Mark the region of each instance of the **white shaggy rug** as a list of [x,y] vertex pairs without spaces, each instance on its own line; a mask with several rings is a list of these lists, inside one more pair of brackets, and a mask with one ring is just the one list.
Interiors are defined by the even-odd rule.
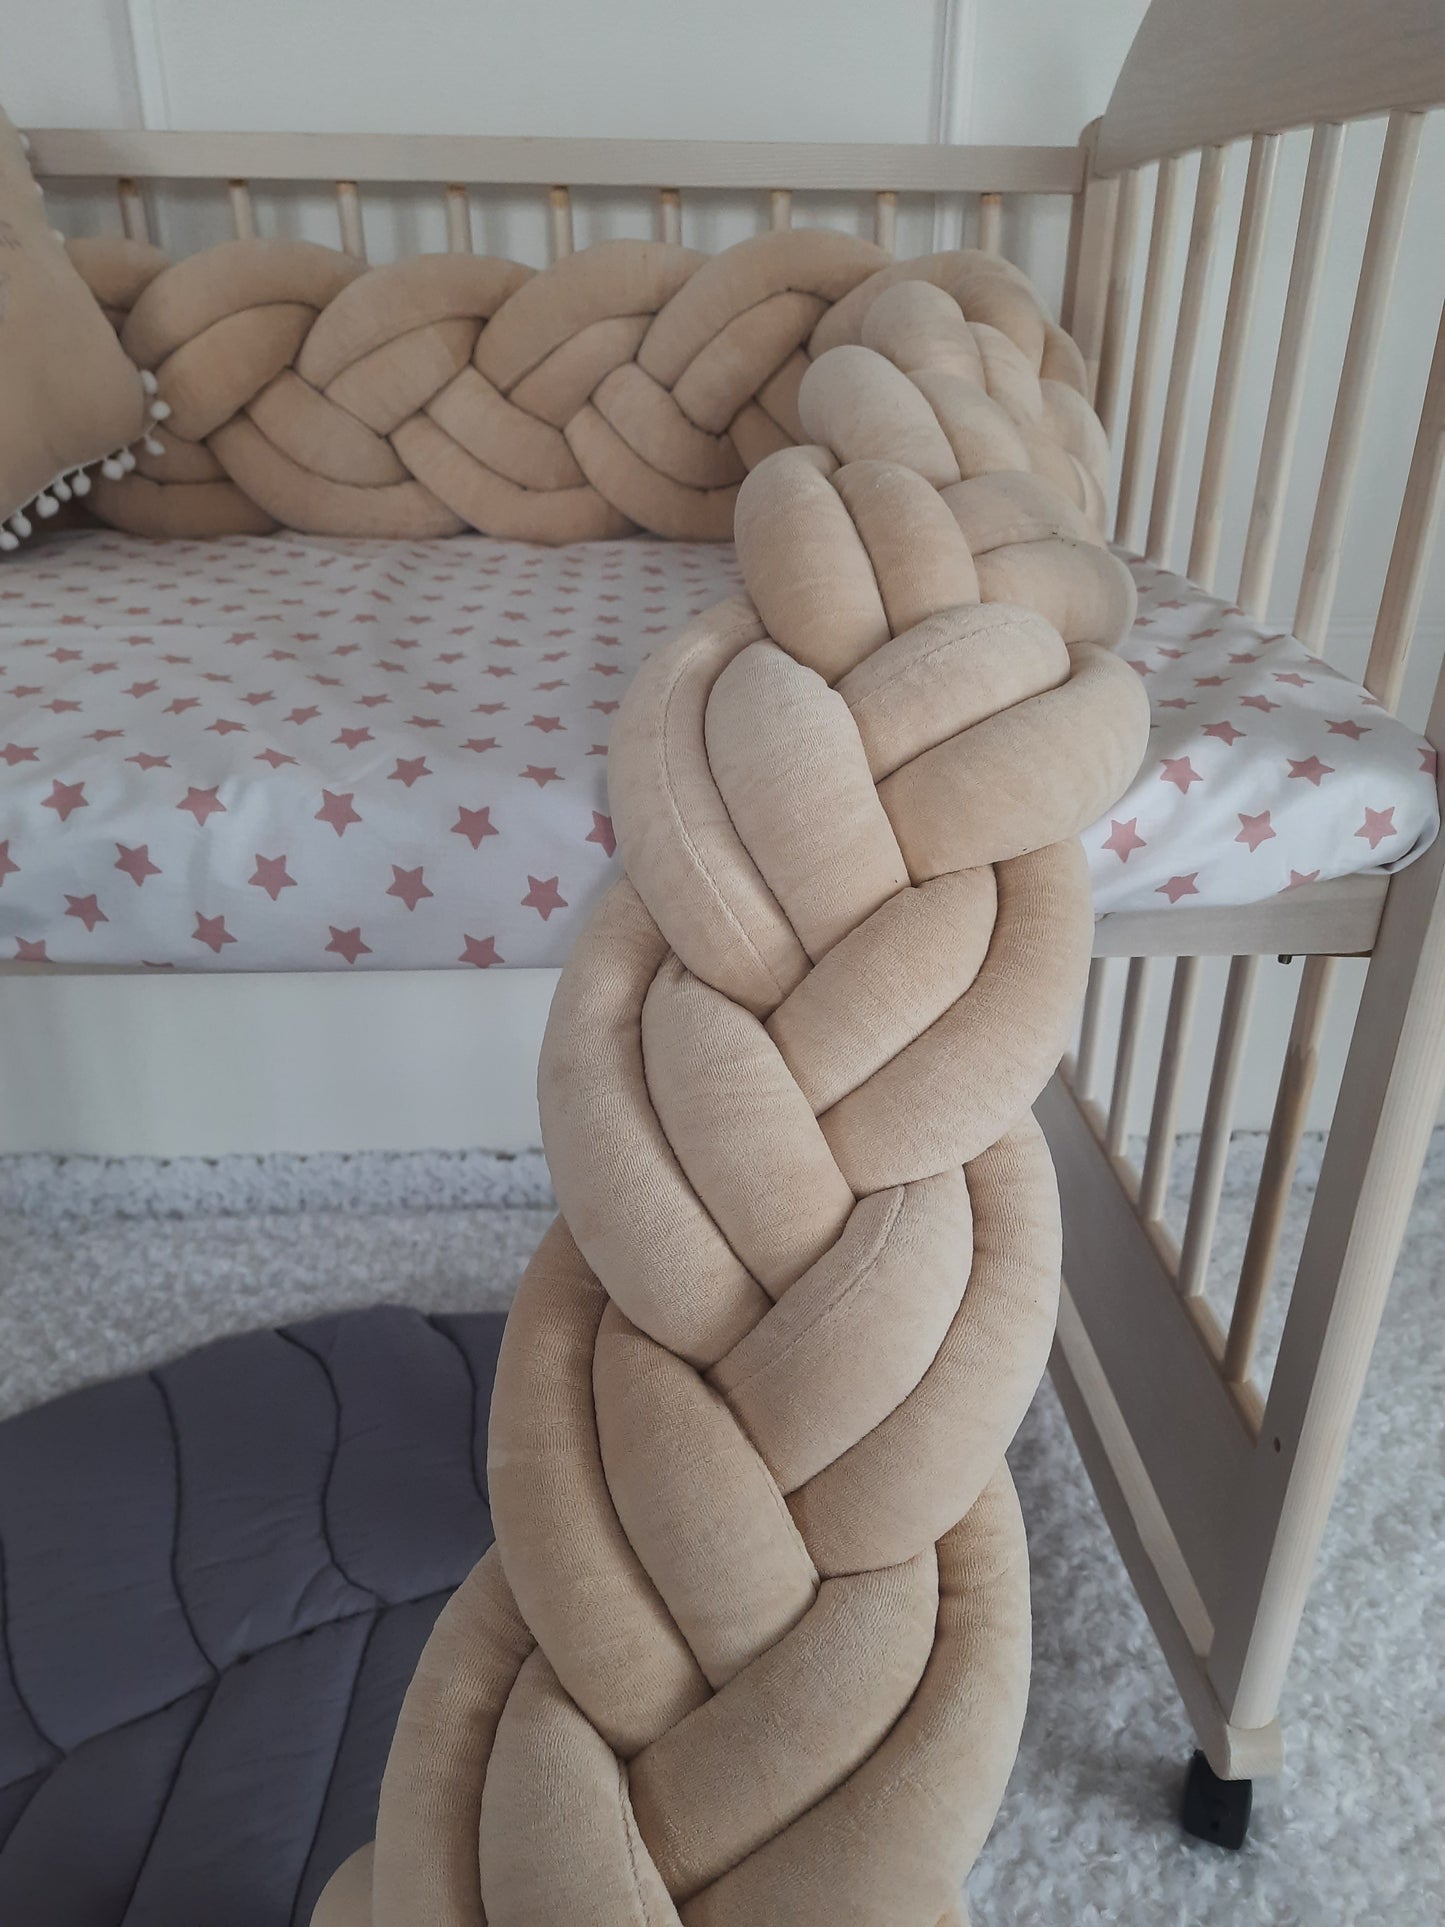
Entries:
[[[1436,1144],[1372,1368],[1283,1707],[1288,1760],[1283,1781],[1258,1785],[1249,1845],[1238,1856],[1185,1839],[1176,1826],[1177,1792],[1192,1744],[1168,1674],[1116,1556],[1050,1388],[1042,1390],[1011,1454],[1032,1539],[1035,1597],[1035,1678],[1021,1755],[1001,1816],[969,1887],[975,1927],[1432,1927],[1445,1918],[1445,1712],[1440,1644],[1445,1620],[1445,1344],[1445,1144]],[[190,1161],[0,1159],[0,1411],[13,1411],[86,1381],[155,1363],[221,1334],[350,1305],[392,1300],[435,1311],[503,1306],[550,1213],[541,1159],[437,1154]],[[1220,1225],[1220,1269],[1237,1260],[1247,1226],[1247,1179],[1260,1145],[1239,1143]],[[1292,1215],[1287,1262],[1297,1246],[1305,1199]]]

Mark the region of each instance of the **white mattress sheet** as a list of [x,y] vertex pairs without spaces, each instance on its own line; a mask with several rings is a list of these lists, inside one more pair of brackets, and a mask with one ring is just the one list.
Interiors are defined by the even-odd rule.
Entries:
[[[638,539],[555,550],[473,536],[409,543],[285,536],[157,543],[111,531],[60,537],[0,564],[0,958],[107,965],[266,970],[558,965],[617,866],[605,788],[611,719],[638,664],[698,612],[742,586],[731,548]],[[1267,635],[1181,579],[1137,563],[1140,621],[1123,652],[1145,678],[1155,715],[1149,755],[1131,791],[1085,838],[1099,910],[1253,902],[1304,881],[1400,865],[1426,846],[1439,826],[1430,746],[1285,635]]]

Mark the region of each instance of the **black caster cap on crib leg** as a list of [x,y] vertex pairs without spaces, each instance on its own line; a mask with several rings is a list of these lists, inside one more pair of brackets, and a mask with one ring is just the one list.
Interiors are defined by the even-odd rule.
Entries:
[[1203,1752],[1195,1751],[1186,1776],[1181,1815],[1182,1828],[1191,1836],[1236,1851],[1244,1845],[1252,1809],[1252,1780],[1227,1781],[1217,1777]]

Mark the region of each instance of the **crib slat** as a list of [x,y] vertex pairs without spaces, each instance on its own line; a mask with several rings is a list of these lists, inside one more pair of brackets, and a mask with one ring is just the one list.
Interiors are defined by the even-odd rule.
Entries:
[[1187,1053],[1198,984],[1199,960],[1197,956],[1181,956],[1176,960],[1162,1046],[1159,1073],[1140,1188],[1139,1213],[1145,1222],[1154,1223],[1162,1217],[1175,1140],[1179,1091]]
[[1311,956],[1305,962],[1289,1038],[1226,1342],[1223,1371],[1227,1383],[1242,1384],[1249,1378],[1267,1291],[1275,1269],[1282,1231],[1318,1064],[1318,1048],[1338,960],[1325,956]]
[[1172,155],[1159,163],[1158,176],[1120,476],[1115,541],[1130,549],[1141,486],[1143,447],[1150,417],[1163,322],[1164,286],[1173,249],[1174,216],[1181,168],[1180,158]]
[[342,180],[336,183],[336,193],[342,249],[363,262],[367,259],[358,186],[354,181]]
[[470,201],[466,184],[452,183],[447,185],[445,190],[448,248],[450,252],[468,254],[474,249]]
[[1364,681],[1367,689],[1389,710],[1395,711],[1423,593],[1445,470],[1445,314],[1443,309],[1416,441],[1377,617]]
[[1140,1031],[1148,993],[1151,959],[1144,957],[1130,958],[1127,973],[1113,1083],[1106,1130],[1106,1147],[1114,1156],[1122,1156],[1127,1139],[1134,1072]]
[[1184,1296],[1197,1296],[1204,1289],[1231,1138],[1234,1107],[1258,973],[1257,954],[1232,958],[1227,980],[1178,1273],[1178,1286]]
[[1091,962],[1080,1022],[1079,1042],[1074,1067],[1072,1088],[1081,1102],[1091,1098],[1097,1060],[1104,1000],[1107,984],[1108,959],[1096,958]]
[[1252,140],[1231,282],[1222,334],[1195,513],[1188,566],[1189,577],[1208,591],[1214,587],[1221,539],[1224,497],[1234,438],[1245,357],[1254,310],[1278,158],[1280,135],[1259,133]]
[[1083,355],[1091,400],[1097,399],[1112,259],[1112,244],[1118,209],[1120,187],[1118,179],[1090,179],[1081,195],[1075,196],[1070,236],[1070,262],[1067,272],[1064,301],[1065,328],[1073,335]]
[[235,238],[246,240],[256,238],[256,228],[253,204],[248,182],[235,178],[228,183],[228,196]]
[[998,193],[985,193],[980,197],[979,246],[985,252],[997,255],[1002,253],[1002,226],[1003,196]]
[[659,192],[659,234],[662,241],[677,246],[681,241],[681,193],[677,188],[661,188]]
[[144,243],[149,240],[148,222],[144,202],[137,182],[134,178],[124,177],[117,180],[117,196],[124,234],[130,240]]
[[770,223],[773,230],[782,230],[792,228],[792,191],[788,189],[773,189],[770,194]]
[[890,190],[882,190],[875,195],[874,238],[876,244],[890,254],[896,253],[895,238],[898,193]]
[[1277,557],[1290,468],[1339,171],[1344,128],[1338,123],[1317,123],[1312,139],[1276,361],[1236,600],[1249,615],[1263,616]]
[[1360,452],[1366,415],[1424,121],[1422,113],[1398,111],[1390,115],[1316,507],[1307,549],[1293,631],[1317,655],[1323,648],[1338,577],[1341,549]]
[[551,258],[554,262],[570,255],[574,250],[573,212],[570,188],[555,184],[549,191],[549,229]]
[[1107,435],[1112,439],[1116,423],[1125,343],[1127,337],[1140,186],[1140,170],[1126,172],[1120,183],[1111,248],[1106,307],[1095,402],[1096,411]]
[[1170,537],[1175,514],[1183,458],[1187,417],[1222,195],[1226,151],[1223,146],[1210,146],[1202,152],[1164,407],[1146,547],[1147,559],[1167,567]]

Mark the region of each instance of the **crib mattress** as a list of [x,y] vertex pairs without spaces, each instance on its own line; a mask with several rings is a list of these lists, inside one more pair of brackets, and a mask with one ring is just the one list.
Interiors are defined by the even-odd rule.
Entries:
[[[617,866],[606,794],[607,738],[622,695],[640,662],[697,613],[742,586],[731,548],[640,539],[551,550],[470,535],[423,543],[282,536],[159,542],[106,531],[68,534],[0,567],[0,960],[251,970],[558,966]],[[1268,633],[1175,575],[1132,562],[1141,593],[1138,625],[1122,652],[1145,679],[1154,716],[1149,755],[1128,795],[1084,836],[1099,911],[1257,902],[1303,882],[1401,866],[1426,847],[1438,828],[1433,751],[1290,636]]]

